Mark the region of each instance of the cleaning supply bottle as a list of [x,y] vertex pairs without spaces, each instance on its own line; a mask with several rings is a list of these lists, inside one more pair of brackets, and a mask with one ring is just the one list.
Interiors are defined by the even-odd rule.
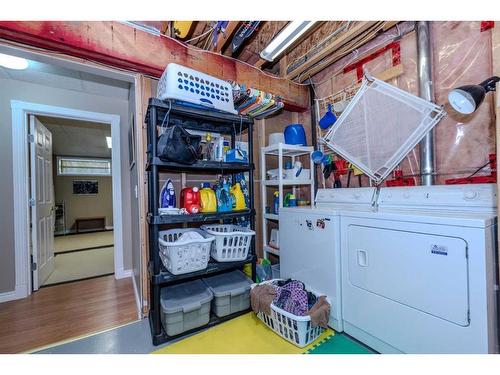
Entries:
[[217,210],[219,212],[227,212],[232,210],[232,198],[230,192],[230,188],[228,183],[226,179],[221,179],[218,184],[216,188]]
[[231,187],[230,191],[232,196],[233,196],[232,209],[235,210],[244,210],[246,207],[245,201],[245,197],[241,189],[240,183],[236,183]]
[[273,214],[278,215],[279,213],[279,192],[277,191],[274,192],[273,207]]
[[205,142],[204,146],[202,149],[203,156],[203,160],[207,161],[211,161],[213,158],[213,151],[214,147],[211,134],[210,133],[206,133]]
[[201,211],[202,213],[215,212],[217,211],[217,202],[215,192],[210,188],[210,184],[209,182],[205,182],[203,183],[202,184],[202,188],[200,191]]
[[196,187],[190,188],[192,187],[188,187],[181,190],[181,208],[186,209],[188,213],[193,214],[200,212],[200,196],[199,189]]

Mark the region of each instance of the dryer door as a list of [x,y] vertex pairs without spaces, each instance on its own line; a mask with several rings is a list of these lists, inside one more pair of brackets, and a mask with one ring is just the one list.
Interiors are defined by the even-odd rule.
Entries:
[[351,285],[392,301],[462,326],[469,326],[468,310],[469,306],[467,243],[463,239],[455,237],[356,225],[351,225],[348,229],[348,280]]

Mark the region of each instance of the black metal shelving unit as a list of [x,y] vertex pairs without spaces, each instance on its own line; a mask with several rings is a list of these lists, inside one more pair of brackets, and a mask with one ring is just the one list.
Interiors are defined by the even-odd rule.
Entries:
[[[211,222],[242,217],[249,217],[251,229],[255,230],[253,140],[253,120],[248,117],[213,111],[205,110],[183,105],[169,101],[165,102],[155,98],[150,98],[146,118],[148,143],[147,156],[148,186],[148,196],[149,252],[150,308],[149,318],[153,344],[156,345],[185,336],[236,317],[248,311],[244,311],[221,318],[212,315],[208,325],[188,331],[176,336],[167,336],[161,324],[160,292],[162,287],[201,278],[209,275],[213,275],[240,269],[246,264],[252,264],[252,274],[255,278],[256,257],[255,252],[255,238],[252,239],[251,247],[247,259],[243,261],[222,263],[211,260],[205,270],[176,276],[166,270],[160,260],[158,242],[159,232],[163,226],[175,224]],[[250,198],[250,207],[244,210],[220,213],[185,215],[159,215],[159,172],[174,172],[232,174],[243,172],[249,172],[248,186]],[[245,131],[248,131],[248,163],[232,163],[200,161],[192,165],[184,165],[177,163],[160,161],[157,154],[158,128],[170,124],[179,124],[188,129],[215,132],[231,136],[231,147],[234,149],[237,135]]]

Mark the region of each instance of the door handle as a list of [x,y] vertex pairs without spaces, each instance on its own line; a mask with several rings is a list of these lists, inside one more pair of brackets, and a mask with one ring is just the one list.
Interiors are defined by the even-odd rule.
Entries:
[[363,267],[367,267],[368,265],[368,254],[366,250],[357,249],[357,257],[358,265]]

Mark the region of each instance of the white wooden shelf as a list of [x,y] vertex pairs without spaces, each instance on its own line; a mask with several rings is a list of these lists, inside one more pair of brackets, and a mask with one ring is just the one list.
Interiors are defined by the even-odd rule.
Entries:
[[[301,179],[292,180],[284,179],[281,184],[285,186],[286,185],[311,185],[314,183],[313,180],[299,180]],[[267,180],[263,183],[267,186],[279,186],[280,182],[277,180]]]
[[[266,206],[268,201],[267,194],[274,194],[275,190],[279,192],[279,208],[283,208],[284,187],[292,188],[292,194],[296,195],[297,189],[302,186],[310,186],[310,202],[314,202],[314,174],[315,168],[310,156],[314,149],[312,146],[302,146],[279,143],[279,144],[269,146],[261,148],[261,181],[263,181],[261,185],[262,219],[262,243],[264,258],[268,259],[268,254],[279,256],[280,251],[268,245],[268,221],[274,222],[274,228],[279,221],[279,216],[271,213],[266,213]],[[308,155],[309,166],[304,165],[304,168],[309,168],[311,174],[309,179],[287,179],[267,180],[267,159],[274,157],[278,159],[278,176],[284,176],[283,172],[285,160],[295,165],[296,157]],[[267,187],[275,187],[271,190]],[[304,162],[303,157],[300,161]]]
[[278,221],[279,219],[279,215],[273,214],[264,214],[264,218],[269,220],[273,220]]
[[277,144],[261,148],[261,152],[267,155],[273,155],[278,156],[281,147],[282,156],[289,157],[295,157],[310,154],[313,150],[313,148],[309,146],[290,145],[288,144],[279,143]]
[[[276,249],[268,245],[266,245],[263,247],[265,255],[270,254],[272,254],[276,256],[280,256],[280,252],[279,249]],[[267,259],[267,256],[266,257]]]

